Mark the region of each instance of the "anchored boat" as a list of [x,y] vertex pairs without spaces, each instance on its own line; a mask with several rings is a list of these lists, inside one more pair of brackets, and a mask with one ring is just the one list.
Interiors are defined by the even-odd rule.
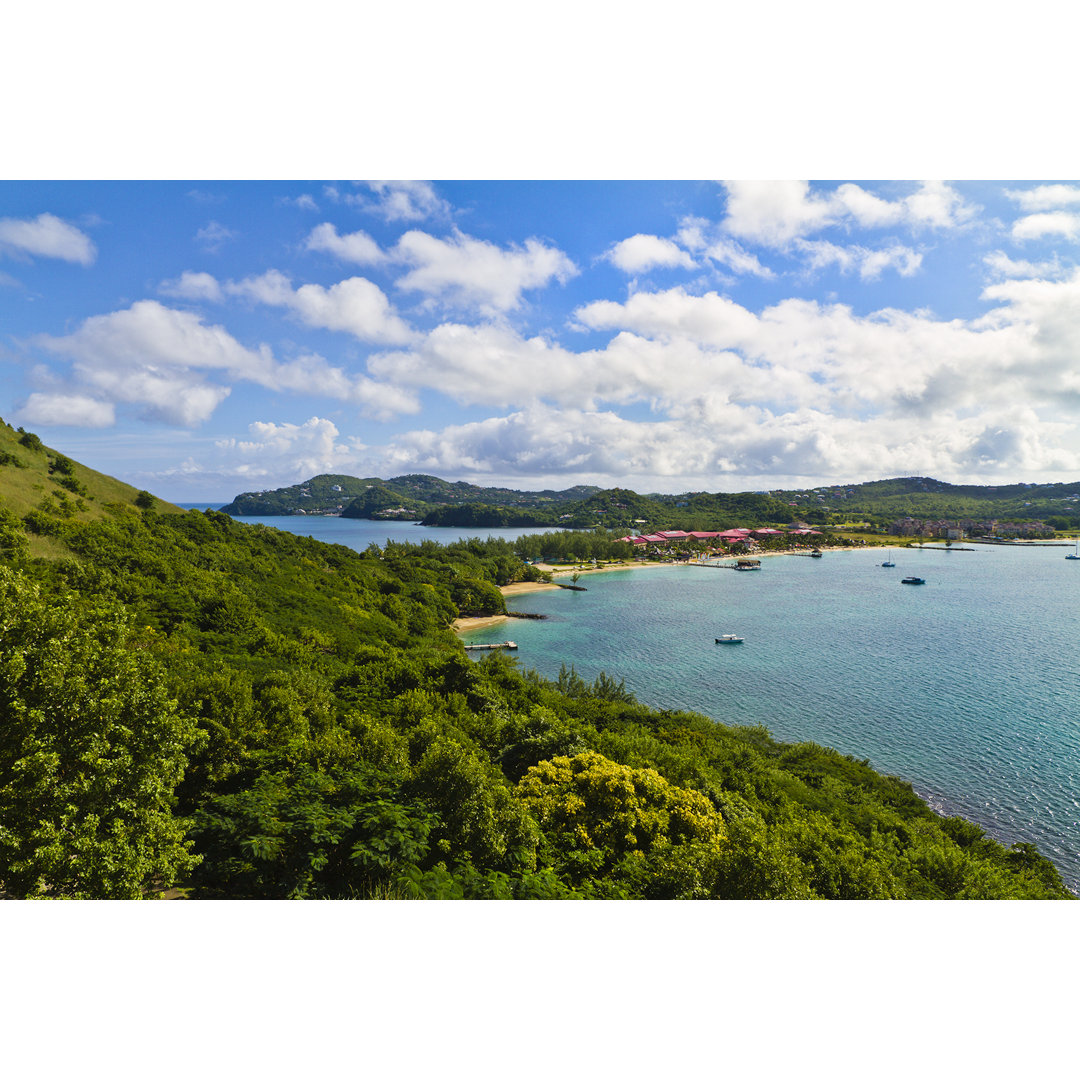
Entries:
[[744,639],[733,634],[726,634],[716,638],[715,639],[715,644],[734,644],[743,643]]
[[901,583],[915,585],[920,585],[925,583],[925,580],[920,577],[911,576],[903,578]]

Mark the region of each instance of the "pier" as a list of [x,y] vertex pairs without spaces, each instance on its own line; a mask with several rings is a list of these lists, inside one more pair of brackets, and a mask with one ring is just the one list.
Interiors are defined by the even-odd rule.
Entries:
[[517,650],[518,646],[514,641],[507,641],[506,642],[487,644],[478,644],[464,645],[463,648],[471,651],[504,649]]

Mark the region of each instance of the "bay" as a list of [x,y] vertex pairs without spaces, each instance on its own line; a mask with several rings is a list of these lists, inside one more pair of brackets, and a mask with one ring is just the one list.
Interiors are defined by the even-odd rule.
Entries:
[[[234,519],[247,524],[260,524],[330,543],[341,544],[362,552],[373,542],[382,548],[387,542],[419,544],[430,540],[444,545],[460,540],[498,538],[512,541],[522,536],[559,530],[528,527],[486,528],[473,526],[464,528],[422,526],[412,521],[381,521],[324,515],[245,516]],[[197,510],[220,509],[223,503],[176,503],[183,509]]]
[[[1003,843],[1031,842],[1053,860],[1074,892],[1080,885],[1080,562],[1065,560],[1066,547],[976,547],[974,551],[894,550],[895,568],[882,568],[882,549],[829,552],[821,559],[784,556],[764,558],[759,573],[694,566],[668,566],[582,576],[587,591],[552,590],[520,595],[509,603],[513,609],[547,615],[547,620],[513,620],[462,635],[469,644],[515,639],[519,665],[555,679],[564,663],[590,682],[602,671],[622,680],[641,702],[658,708],[694,710],[726,724],[764,724],[781,741],[813,741],[869,761],[876,770],[905,778],[938,812],[966,816]],[[743,645],[715,645],[723,632],[745,637]],[[925,578],[924,586],[901,584],[908,574]]]

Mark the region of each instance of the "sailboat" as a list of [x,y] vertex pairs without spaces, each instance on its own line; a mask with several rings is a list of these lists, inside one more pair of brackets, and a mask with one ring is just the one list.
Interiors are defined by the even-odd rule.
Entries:
[[886,555],[887,555],[886,561],[884,561],[880,566],[887,568],[891,568],[895,567],[895,563],[891,561],[889,553],[892,549],[887,549]]
[[1078,536],[1076,545],[1076,549],[1075,553],[1064,556],[1067,560],[1080,560],[1080,536]]

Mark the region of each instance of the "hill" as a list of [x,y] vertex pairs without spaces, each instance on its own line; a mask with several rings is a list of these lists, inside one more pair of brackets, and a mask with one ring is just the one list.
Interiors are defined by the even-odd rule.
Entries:
[[497,487],[485,488],[463,482],[451,482],[423,474],[409,474],[386,480],[376,477],[363,479],[341,475],[322,474],[302,483],[272,490],[242,493],[221,510],[233,516],[277,516],[297,514],[340,514],[347,517],[395,516],[415,520],[440,507],[480,503],[493,506],[544,506],[583,499],[599,488],[578,486],[562,491],[526,492]]
[[849,517],[856,516],[883,521],[909,516],[920,518],[994,518],[1012,520],[1063,518],[1060,528],[1074,528],[1080,524],[1080,481],[1040,485],[1023,483],[1008,485],[954,485],[928,477],[915,476],[849,485],[832,485],[810,489],[775,491],[771,494],[801,515],[815,512]]
[[182,509],[111,477],[91,469],[46,446],[36,434],[15,428],[0,419],[0,497],[10,513],[21,519],[28,519],[31,552],[46,556],[57,548],[35,524],[38,515],[58,515],[66,519],[86,521],[98,520],[106,516],[110,505],[151,506],[161,513],[185,513]]
[[[175,886],[193,898],[1065,898],[1057,870],[1030,845],[1003,846],[963,819],[938,817],[904,781],[875,773],[866,762],[812,744],[784,745],[760,728],[738,728],[683,710],[654,710],[635,701],[613,674],[585,683],[572,668],[547,681],[498,653],[473,664],[448,626],[458,614],[502,611],[501,585],[539,574],[506,541],[374,545],[361,552],[233,519],[220,512],[160,513],[147,498],[105,502],[58,487],[87,506],[70,510],[49,487],[36,507],[20,514],[10,499],[26,488],[10,460],[0,472],[0,896],[136,898]],[[30,536],[49,538],[54,558],[35,558],[27,547]],[[577,546],[611,544],[591,534],[565,534]],[[56,457],[14,432],[23,453]],[[53,461],[54,475],[86,477],[82,469]]]

